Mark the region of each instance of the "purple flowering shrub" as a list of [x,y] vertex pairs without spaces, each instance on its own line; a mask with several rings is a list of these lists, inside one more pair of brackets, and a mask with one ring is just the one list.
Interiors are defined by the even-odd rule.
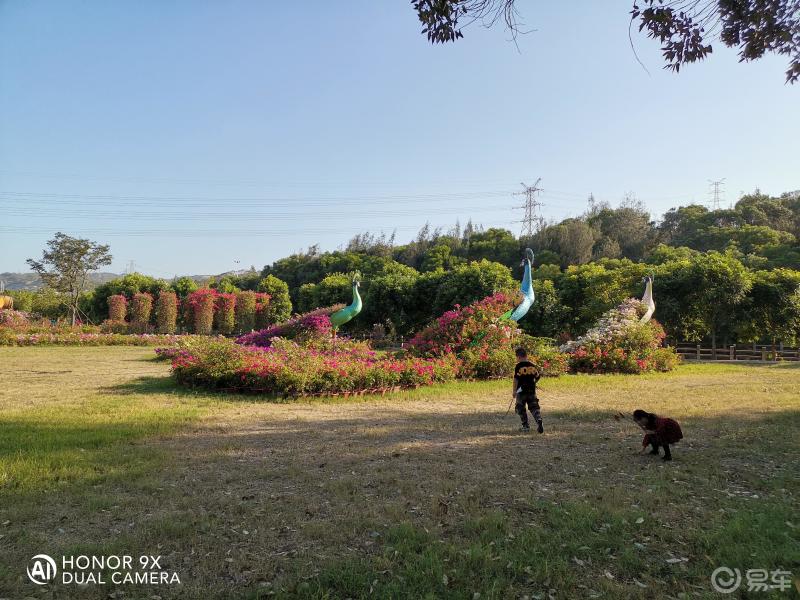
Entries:
[[343,303],[319,309],[297,316],[283,323],[274,325],[265,329],[240,336],[236,341],[239,345],[267,348],[271,346],[272,340],[276,338],[295,339],[299,342],[308,342],[332,336],[333,329],[330,319],[330,315],[344,307]]

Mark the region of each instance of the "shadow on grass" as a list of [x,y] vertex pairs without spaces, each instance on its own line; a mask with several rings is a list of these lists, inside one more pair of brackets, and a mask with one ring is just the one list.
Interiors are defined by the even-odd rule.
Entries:
[[247,403],[259,402],[286,403],[297,401],[296,399],[286,398],[273,395],[250,393],[237,393],[224,390],[217,390],[202,388],[194,388],[180,385],[170,376],[157,377],[153,376],[142,376],[119,384],[98,388],[102,393],[114,395],[133,395],[166,394],[175,395],[190,398],[214,399],[228,401],[239,401]]

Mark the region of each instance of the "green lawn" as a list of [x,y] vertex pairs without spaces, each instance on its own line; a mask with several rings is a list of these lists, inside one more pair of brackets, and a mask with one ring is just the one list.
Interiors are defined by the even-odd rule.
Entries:
[[[151,348],[0,348],[0,598],[196,598],[326,597],[428,598],[714,598],[709,578],[715,567],[785,569],[800,577],[800,365],[690,365],[669,374],[638,376],[571,376],[543,382],[541,395],[546,434],[518,434],[516,415],[507,414],[510,382],[462,383],[373,398],[285,403],[266,402],[259,398],[194,393],[171,385],[167,364],[151,361]],[[24,573],[30,557],[37,554],[161,554],[162,566],[179,574],[181,586],[34,586]],[[635,454],[642,436],[631,422],[615,422],[612,413],[641,407],[679,419],[686,437],[674,450],[673,463]],[[747,595],[752,598],[799,597],[793,591]]]

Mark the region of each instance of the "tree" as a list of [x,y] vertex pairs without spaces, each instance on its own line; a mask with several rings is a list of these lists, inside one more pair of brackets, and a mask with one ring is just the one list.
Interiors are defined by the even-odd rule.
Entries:
[[652,239],[652,227],[649,213],[641,202],[630,196],[617,208],[612,208],[607,205],[601,205],[597,207],[587,215],[587,223],[599,230],[601,237],[595,247],[595,256],[599,258],[605,257],[612,258],[624,257],[634,260],[640,260],[644,255]]
[[[800,8],[797,0],[635,0],[631,12],[631,23],[638,22],[640,31],[646,31],[648,36],[660,42],[667,69],[678,71],[683,65],[705,59],[712,51],[711,38],[717,37],[725,46],[738,48],[740,59],[746,61],[758,59],[768,52],[791,57],[786,76],[787,82],[794,83],[800,76]],[[462,37],[462,25],[478,21],[490,27],[502,19],[514,38],[520,30],[515,0],[413,0],[412,5],[423,27],[422,31],[431,43],[452,42]]]
[[267,310],[267,321],[270,323],[280,323],[290,318],[292,310],[292,303],[290,298],[288,285],[280,279],[272,275],[268,275],[262,278],[258,285],[258,291],[269,294],[270,298]]
[[738,339],[745,341],[757,341],[765,339],[775,345],[777,341],[793,343],[800,337],[800,272],[784,269],[777,269],[773,271],[758,271],[753,274],[753,285],[745,301],[739,306],[734,319],[738,326]]
[[730,339],[736,334],[732,317],[738,305],[744,301],[752,286],[751,273],[732,255],[712,251],[704,254],[697,254],[686,260],[666,265],[656,276],[654,287],[658,318],[669,324],[670,333],[677,338],[689,341],[698,341],[710,336],[714,349],[720,336]]
[[176,293],[180,299],[184,299],[191,293],[199,289],[198,283],[190,277],[185,276],[176,279],[172,282],[171,287]]
[[565,268],[571,265],[579,265],[591,261],[593,247],[599,235],[597,231],[583,220],[571,218],[563,221],[557,225],[549,226],[537,235],[533,245],[541,249],[546,249],[556,252],[561,260],[561,266]]
[[48,287],[66,295],[67,303],[71,313],[71,323],[75,325],[78,313],[80,296],[87,286],[87,280],[89,273],[97,270],[101,267],[111,264],[112,260],[108,245],[101,245],[86,239],[74,238],[59,232],[47,243],[48,249],[44,250],[41,260],[28,259],[27,264],[37,273]]

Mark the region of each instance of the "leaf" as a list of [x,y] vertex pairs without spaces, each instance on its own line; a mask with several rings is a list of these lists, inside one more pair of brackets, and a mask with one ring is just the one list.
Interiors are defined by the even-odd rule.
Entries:
[[642,517],[640,517],[636,519],[635,523],[638,524],[642,524],[644,522],[644,518]]

